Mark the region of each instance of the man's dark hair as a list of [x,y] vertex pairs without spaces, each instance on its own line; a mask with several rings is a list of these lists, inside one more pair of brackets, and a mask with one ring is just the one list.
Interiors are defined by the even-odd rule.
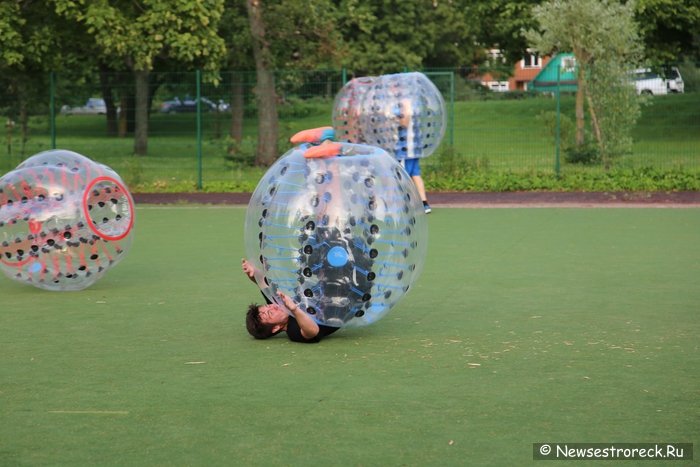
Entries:
[[246,327],[250,335],[257,339],[265,339],[271,337],[277,333],[273,331],[274,324],[261,323],[260,318],[260,312],[258,304],[253,303],[249,305],[246,320]]

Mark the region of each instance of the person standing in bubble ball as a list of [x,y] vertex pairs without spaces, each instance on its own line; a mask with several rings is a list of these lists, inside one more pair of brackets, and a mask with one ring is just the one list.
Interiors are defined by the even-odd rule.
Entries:
[[413,107],[410,99],[403,99],[396,104],[393,110],[393,118],[398,119],[398,137],[395,144],[395,154],[400,163],[411,177],[419,193],[426,215],[432,212],[431,208],[428,202],[424,182],[421,174],[420,159],[415,156],[415,152],[420,146],[421,135],[420,134],[419,125],[414,125]]
[[333,125],[339,141],[368,144],[380,147],[395,157],[410,176],[420,196],[425,214],[432,213],[421,172],[420,158],[426,157],[433,152],[438,145],[444,131],[444,106],[443,99],[436,87],[422,73],[407,73],[358,78],[349,81],[338,94],[334,102]]

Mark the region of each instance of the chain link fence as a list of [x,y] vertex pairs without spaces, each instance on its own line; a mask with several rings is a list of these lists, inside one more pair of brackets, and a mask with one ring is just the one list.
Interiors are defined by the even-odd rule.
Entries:
[[[247,181],[265,169],[253,167],[258,132],[255,72],[232,71],[213,76],[198,72],[149,73],[149,84],[147,156],[134,156],[135,88],[133,73],[104,73],[81,79],[69,75],[53,74],[42,77],[43,84],[28,106],[22,110],[13,94],[0,94],[0,111],[7,119],[0,129],[0,140],[5,143],[0,155],[0,172],[5,173],[33,154],[52,148],[69,149],[111,166],[132,186],[166,190],[174,186],[242,191],[248,190]],[[452,171],[457,167],[486,174],[503,172],[528,174],[588,171],[603,171],[604,167],[592,160],[573,160],[566,151],[575,118],[575,97],[571,89],[556,93],[531,91],[495,92],[475,81],[471,72],[441,69],[425,71],[442,93],[447,107],[448,127],[440,150],[424,161],[424,171]],[[633,131],[632,151],[614,160],[617,167],[650,167],[656,170],[683,170],[697,175],[700,170],[700,93],[696,83],[686,83],[685,93],[650,97],[642,107],[642,115]],[[299,130],[330,124],[334,96],[351,76],[346,70],[304,71],[287,70],[275,73],[279,118],[279,154],[290,148],[288,138]]]

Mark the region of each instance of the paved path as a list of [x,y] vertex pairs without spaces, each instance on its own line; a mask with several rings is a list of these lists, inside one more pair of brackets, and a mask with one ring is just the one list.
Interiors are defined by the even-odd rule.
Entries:
[[[622,192],[612,193],[590,192],[452,192],[428,193],[428,199],[433,207],[556,207],[700,207],[700,191],[688,191],[686,192]],[[137,193],[133,195],[137,204],[170,204],[181,203],[206,204],[248,205],[251,193],[199,193]]]

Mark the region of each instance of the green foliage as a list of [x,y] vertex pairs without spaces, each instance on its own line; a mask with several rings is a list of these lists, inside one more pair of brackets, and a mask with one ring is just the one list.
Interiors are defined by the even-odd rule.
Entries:
[[[700,191],[700,174],[696,171],[689,171],[681,169],[665,170],[648,167],[626,169],[622,168],[605,171],[581,171],[570,168],[563,171],[559,177],[552,171],[529,171],[523,172],[505,171],[473,170],[471,164],[467,163],[455,172],[445,172],[433,169],[423,171],[427,191],[489,192],[526,191],[585,191],[589,192],[624,191]],[[481,165],[488,165],[487,161],[482,161]]]
[[206,0],[195,2],[176,2],[157,0],[140,5],[127,1],[121,1],[110,4],[106,2],[84,2],[77,0],[54,0],[57,12],[69,20],[81,24],[93,39],[105,59],[114,62],[123,61],[133,70],[152,70],[156,57],[165,56],[176,62],[198,65],[205,70],[218,70],[219,62],[226,52],[223,39],[218,35],[218,25],[223,12],[223,0]]
[[700,29],[700,2],[693,0],[674,2],[663,0],[636,0],[634,4],[636,17],[647,51],[647,57],[656,63],[675,62],[682,58],[693,61],[700,61],[700,44],[697,34]]
[[280,118],[285,119],[292,119],[305,118],[325,112],[332,107],[332,102],[327,99],[319,98],[304,99],[297,97],[289,97],[278,109]]
[[585,144],[580,146],[572,145],[562,149],[564,153],[566,162],[574,164],[591,165],[600,163],[601,159],[600,151],[598,146],[590,144]]
[[270,0],[265,3],[263,15],[267,25],[266,36],[273,57],[275,69],[316,69],[328,67],[337,67],[340,63],[342,52],[342,39],[341,34],[336,24],[336,10],[330,0]]
[[461,1],[447,2],[441,1],[427,2],[423,0],[405,0],[401,2],[379,1],[342,0],[337,7],[337,22],[346,46],[343,64],[359,75],[399,72],[405,69],[419,69],[425,66],[440,66],[471,63],[477,48],[472,36],[479,28],[478,19],[469,14],[468,3]]
[[256,141],[251,137],[245,137],[241,142],[237,142],[231,138],[228,137],[223,140],[223,145],[222,152],[225,163],[225,167],[229,169],[238,169],[242,167],[249,167],[254,166],[256,149]]
[[489,89],[477,82],[461,79],[457,79],[455,82],[455,99],[462,101],[473,100],[480,100],[488,98],[489,94],[491,93]]
[[700,61],[696,63],[686,59],[683,63],[679,64],[679,69],[683,79],[686,93],[700,92]]
[[557,124],[559,129],[560,147],[562,151],[566,152],[576,144],[574,139],[576,130],[574,121],[567,115],[563,113],[559,112],[559,122],[557,123],[557,112],[553,110],[542,111],[536,118],[544,134],[549,138],[556,141],[557,133]]
[[621,4],[612,0],[550,0],[534,8],[533,13],[542,30],[528,30],[527,36],[533,46],[542,53],[548,53],[565,50],[572,51],[576,59],[577,73],[577,125],[576,144],[581,147],[585,142],[584,101],[587,100],[592,133],[596,139],[600,155],[607,168],[611,163],[611,159],[629,151],[632,142],[630,132],[639,115],[639,102],[635,97],[633,89],[628,83],[627,73],[641,58],[642,52],[638,38],[638,30],[634,18],[634,3]]
[[532,46],[542,53],[550,53],[554,51],[573,51],[578,65],[586,71],[588,65],[603,59],[617,58],[636,59],[640,52],[637,27],[634,21],[633,3],[624,4],[611,0],[549,0],[533,8],[533,15],[541,30],[526,30],[526,36]]
[[489,166],[489,162],[487,158],[466,159],[453,147],[443,146],[434,157],[437,159],[437,164],[428,165],[427,174],[449,174],[449,177],[453,179],[467,178],[473,173],[483,170],[488,171]]
[[640,101],[637,97],[634,87],[628,83],[628,67],[615,59],[597,61],[591,68],[587,89],[590,99],[591,115],[595,115],[599,133],[595,136],[598,142],[598,152],[605,165],[609,166],[612,159],[631,152],[632,146],[631,132],[641,114]]
[[0,43],[4,44],[0,50],[0,71],[4,66],[14,66],[22,63],[24,56],[22,49],[23,39],[20,31],[27,20],[21,16],[20,9],[20,4],[17,2],[2,2],[0,5]]

